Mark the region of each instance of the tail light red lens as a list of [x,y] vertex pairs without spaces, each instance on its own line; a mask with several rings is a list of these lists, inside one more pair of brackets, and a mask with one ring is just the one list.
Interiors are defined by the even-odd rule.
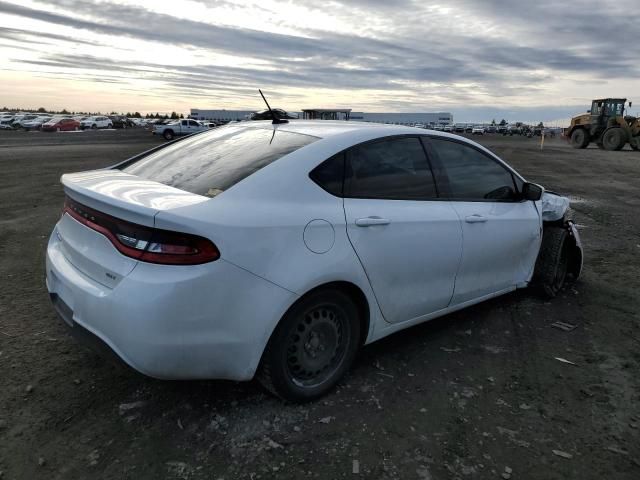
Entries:
[[151,263],[173,265],[194,265],[214,261],[220,258],[220,253],[214,243],[203,237],[185,233],[157,229],[135,224],[97,211],[81,204],[66,196],[64,211],[79,222],[107,237],[118,251],[124,255],[138,260]]

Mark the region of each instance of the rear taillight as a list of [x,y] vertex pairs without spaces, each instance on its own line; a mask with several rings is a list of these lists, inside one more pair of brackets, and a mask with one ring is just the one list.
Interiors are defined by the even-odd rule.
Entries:
[[208,239],[195,235],[152,228],[135,224],[94,210],[66,197],[64,211],[79,222],[107,237],[118,251],[124,255],[138,260],[152,263],[174,265],[192,265],[210,262],[220,258],[220,253],[216,246]]

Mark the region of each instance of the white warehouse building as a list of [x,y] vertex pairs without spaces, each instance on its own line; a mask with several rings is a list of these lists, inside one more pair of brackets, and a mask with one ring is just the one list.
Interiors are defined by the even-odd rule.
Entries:
[[[453,124],[453,115],[448,112],[412,113],[376,112],[370,113],[349,111],[348,120],[383,123],[412,124],[437,124],[446,125]],[[226,121],[235,121],[248,119],[250,114],[255,112],[251,110],[201,109],[192,108],[190,111],[190,117],[197,120]],[[290,112],[302,118],[303,116],[301,112]],[[343,116],[338,118],[345,118],[344,114]]]
[[406,113],[376,112],[372,113],[360,112],[351,112],[350,116],[350,120],[370,122],[385,123],[412,124],[435,124],[448,125],[453,123],[453,114],[446,112],[420,113]]
[[210,110],[196,109],[192,108],[190,111],[190,118],[197,120],[233,121],[242,120],[247,119],[250,114],[254,112],[254,110],[227,110],[223,109],[219,110]]

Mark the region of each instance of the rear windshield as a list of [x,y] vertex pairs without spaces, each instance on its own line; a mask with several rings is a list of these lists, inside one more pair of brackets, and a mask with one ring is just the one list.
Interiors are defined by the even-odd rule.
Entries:
[[295,133],[261,128],[239,127],[224,127],[184,140],[160,150],[124,168],[124,172],[197,194],[213,197],[272,162],[315,141],[317,137]]

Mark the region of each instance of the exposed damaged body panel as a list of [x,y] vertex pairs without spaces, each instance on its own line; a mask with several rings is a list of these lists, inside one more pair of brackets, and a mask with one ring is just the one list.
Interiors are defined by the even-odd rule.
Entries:
[[545,294],[551,297],[556,296],[564,284],[567,275],[575,281],[580,276],[583,262],[583,248],[577,228],[573,221],[569,218],[570,206],[570,199],[552,192],[544,192],[541,201],[541,215],[543,222],[543,238],[536,264],[533,279],[533,283],[541,287]]
[[545,191],[542,196],[542,211],[541,213],[543,222],[556,221],[563,219],[569,208],[570,204],[569,198],[550,192]]

